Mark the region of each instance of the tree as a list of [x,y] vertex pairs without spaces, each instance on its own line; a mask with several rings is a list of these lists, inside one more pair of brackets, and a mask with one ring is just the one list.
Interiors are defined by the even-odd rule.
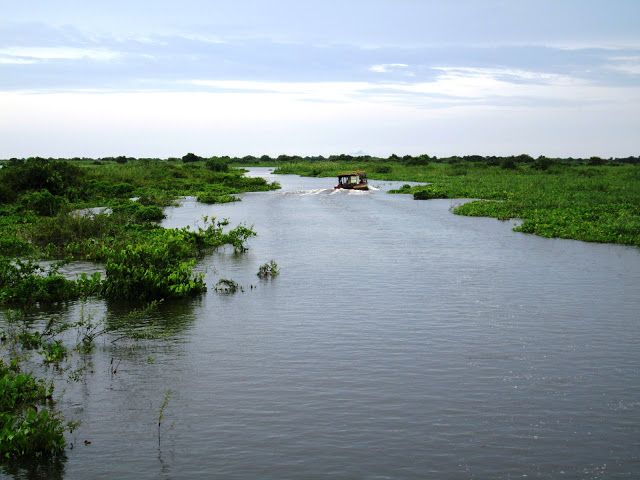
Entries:
[[192,162],[196,162],[201,160],[203,159],[199,156],[193,153],[190,152],[188,153],[182,157],[182,161],[185,163]]

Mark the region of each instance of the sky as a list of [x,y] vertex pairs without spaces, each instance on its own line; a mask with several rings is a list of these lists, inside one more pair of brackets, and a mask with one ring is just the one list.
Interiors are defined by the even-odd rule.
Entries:
[[120,155],[165,157],[194,152],[201,155],[356,154],[504,155],[521,154],[573,157],[640,155],[640,1],[636,0],[235,0],[231,1],[175,0],[89,2],[77,0],[0,1],[0,158],[35,156],[99,156]]

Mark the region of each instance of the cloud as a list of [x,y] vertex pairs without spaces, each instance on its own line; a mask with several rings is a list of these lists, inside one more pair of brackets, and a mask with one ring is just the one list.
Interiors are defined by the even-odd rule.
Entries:
[[3,63],[33,63],[37,61],[64,60],[79,60],[110,61],[118,58],[122,55],[118,52],[106,49],[99,49],[72,47],[22,47],[21,46],[0,48],[0,57],[8,61]]
[[388,72],[400,69],[405,69],[409,67],[409,64],[399,63],[388,63],[386,64],[379,64],[373,65],[369,67],[369,71],[376,73],[388,73]]
[[358,81],[332,82],[298,82],[198,79],[180,82],[182,84],[213,92],[279,96],[286,96],[289,100],[325,102],[359,103],[393,103],[417,107],[441,108],[465,105],[470,106],[528,106],[532,108],[545,108],[550,105],[561,106],[597,104],[619,104],[640,101],[640,89],[632,87],[607,87],[593,82],[564,75],[515,69],[440,66],[432,68],[437,74],[429,81],[400,82]]
[[619,56],[610,58],[613,63],[607,65],[609,69],[627,74],[634,75],[640,75],[640,56]]

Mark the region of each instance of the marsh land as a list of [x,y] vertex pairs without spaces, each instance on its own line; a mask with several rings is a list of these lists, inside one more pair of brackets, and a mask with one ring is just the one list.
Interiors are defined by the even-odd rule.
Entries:
[[[221,478],[296,478],[339,471],[355,477],[403,472],[405,478],[471,473],[479,477],[504,478],[523,475],[624,478],[634,471],[639,389],[637,385],[640,295],[640,166],[633,158],[615,161],[477,157],[442,159],[419,157],[379,159],[209,158],[185,155],[182,160],[130,159],[7,160],[0,170],[0,327],[2,334],[0,442],[1,472],[12,477],[73,478],[110,475],[122,478],[192,478],[208,471]],[[368,192],[333,191],[337,172],[367,170],[372,190]],[[235,284],[233,292],[214,287]]]

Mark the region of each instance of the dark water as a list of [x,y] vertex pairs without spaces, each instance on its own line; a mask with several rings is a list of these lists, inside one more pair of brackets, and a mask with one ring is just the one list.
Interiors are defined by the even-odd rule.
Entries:
[[[207,258],[201,266],[210,286],[223,276],[243,284],[245,292],[225,297],[211,290],[198,301],[163,306],[156,315],[170,330],[169,339],[112,345],[104,339],[93,355],[85,382],[69,383],[61,404],[68,416],[83,420],[60,476],[68,479],[219,478],[258,479],[368,478],[506,479],[517,478],[639,478],[640,466],[640,249],[541,238],[512,232],[513,223],[452,215],[453,200],[413,201],[410,196],[385,194],[391,183],[371,182],[381,190],[365,193],[322,191],[335,180],[282,176],[282,191],[246,194],[240,203],[206,207],[191,201],[168,211],[167,226],[194,225],[203,214],[251,224],[260,235],[251,241],[249,253],[237,257],[227,251]],[[257,266],[273,258],[281,266],[281,275],[270,283],[257,280]],[[106,315],[109,310],[102,302],[76,306],[60,315]],[[166,409],[158,447],[158,412],[166,390],[174,391]],[[116,375],[111,373],[110,359],[119,365]],[[269,176],[266,169],[255,169],[251,174]]]

